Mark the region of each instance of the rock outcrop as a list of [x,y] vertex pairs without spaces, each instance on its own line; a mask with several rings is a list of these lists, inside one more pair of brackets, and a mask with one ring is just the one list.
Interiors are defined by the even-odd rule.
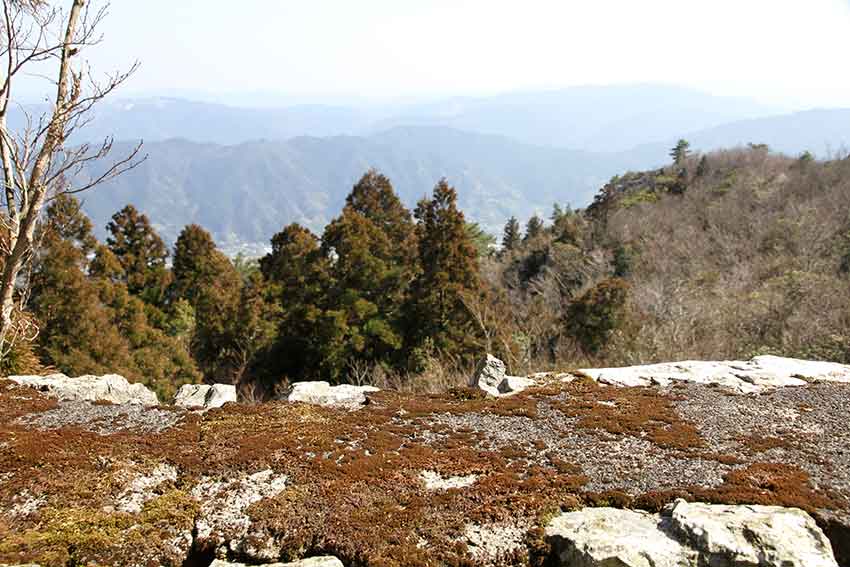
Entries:
[[[783,376],[793,387],[766,386],[749,396],[708,379],[649,380],[638,387],[605,385],[582,373],[533,375],[517,383],[511,395],[486,396],[460,388],[429,396],[305,382],[295,386],[287,400],[256,405],[228,403],[209,413],[138,403],[111,404],[0,380],[0,563],[51,565],[209,565],[214,559],[253,566],[318,555],[335,556],[341,564],[399,567],[413,564],[491,566],[538,564],[557,558],[575,565],[801,565],[850,567],[850,430],[847,425],[850,390],[841,367],[761,357],[741,370]],[[497,386],[512,379],[492,365]]]
[[7,379],[20,385],[34,388],[60,400],[94,401],[107,402],[118,404],[132,403],[147,406],[154,406],[160,404],[156,394],[140,383],[130,383],[123,377],[119,375],[112,375],[96,376],[88,375],[72,378],[62,374],[53,374],[46,376],[12,376]]
[[821,381],[850,383],[850,366],[826,362],[809,361],[771,356],[759,356],[747,361],[689,361],[617,368],[583,369],[579,371],[602,384],[623,387],[648,386],[656,385],[665,386],[677,381],[721,386],[738,393],[757,393],[773,388],[793,386],[804,386],[809,383]]
[[355,410],[366,404],[367,400],[366,394],[381,391],[377,388],[370,386],[341,385],[331,386],[328,382],[320,381],[294,383],[290,392],[287,397],[288,402],[299,402],[327,407],[335,407]]
[[829,541],[811,517],[800,509],[766,506],[738,506],[691,503],[679,500],[658,514],[638,511],[608,508],[593,508],[563,514],[550,522],[545,533],[558,564],[570,567],[605,567],[612,565],[627,567],[674,567],[695,565],[778,567],[837,567]]
[[189,409],[198,409],[204,411],[222,406],[226,403],[237,401],[236,386],[228,384],[215,384],[211,385],[199,384],[189,384],[181,386],[176,395],[173,402],[175,406],[182,407]]

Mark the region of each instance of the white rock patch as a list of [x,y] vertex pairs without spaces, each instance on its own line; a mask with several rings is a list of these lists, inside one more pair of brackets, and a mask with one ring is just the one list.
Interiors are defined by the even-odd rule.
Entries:
[[525,548],[524,539],[528,528],[511,524],[490,524],[484,525],[470,524],[465,527],[464,536],[469,552],[478,561],[495,561],[509,554]]
[[11,507],[9,511],[10,516],[14,518],[23,518],[27,517],[35,512],[46,503],[46,499],[42,496],[33,496],[29,491],[25,490],[15,498],[16,502]]
[[177,477],[177,470],[173,466],[166,464],[159,464],[150,474],[139,476],[130,481],[126,487],[119,495],[116,501],[116,507],[119,511],[131,513],[140,513],[145,503],[158,495],[153,491],[163,483],[169,481],[176,481]]
[[474,484],[478,480],[478,475],[473,474],[464,476],[458,476],[444,477],[434,471],[424,471],[420,474],[420,478],[423,482],[427,490],[436,491],[465,488]]
[[293,384],[292,389],[287,398],[288,402],[299,402],[328,407],[335,407],[353,410],[358,409],[366,403],[366,394],[381,391],[377,388],[370,386],[356,386],[347,384],[332,386],[327,382],[321,381],[301,382]]
[[193,488],[191,495],[202,503],[200,515],[196,523],[197,536],[199,540],[210,540],[219,543],[229,540],[236,546],[239,539],[247,534],[251,522],[245,511],[249,506],[265,498],[276,496],[286,487],[287,477],[268,469],[236,480],[225,480],[205,479]]

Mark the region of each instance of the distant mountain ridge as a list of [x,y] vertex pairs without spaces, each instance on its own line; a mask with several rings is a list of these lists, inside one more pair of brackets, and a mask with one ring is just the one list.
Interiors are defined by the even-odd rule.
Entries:
[[[654,85],[583,87],[482,97],[457,97],[424,104],[322,105],[299,105],[277,108],[250,108],[164,97],[151,97],[139,99],[111,99],[98,106],[93,122],[78,137],[78,141],[95,140],[111,135],[120,140],[143,139],[150,142],[176,138],[230,145],[259,140],[284,140],[300,136],[330,137],[341,135],[367,136],[397,127],[416,126],[440,126],[480,133],[506,136],[528,144],[603,152],[620,152],[641,144],[665,140],[686,132],[695,131],[738,120],[775,114],[775,109],[744,99],[714,96],[688,89]],[[9,121],[12,126],[24,124],[14,112]]]
[[[582,205],[590,199],[600,184],[630,164],[625,157],[526,145],[506,138],[435,127],[397,128],[367,137],[341,136],[326,138],[300,137],[285,141],[256,141],[230,146],[193,142],[179,139],[144,144],[148,159],[135,169],[84,196],[84,208],[100,230],[115,211],[130,202],[147,214],[166,239],[172,242],[186,223],[201,223],[221,243],[267,243],[271,236],[289,222],[299,222],[318,232],[341,210],[346,195],[362,174],[373,167],[386,174],[405,203],[412,207],[444,177],[459,189],[460,205],[469,217],[493,232],[500,231],[505,218],[514,215],[524,218],[537,212],[548,214],[554,202]],[[114,149],[118,156],[130,146],[121,143]]]

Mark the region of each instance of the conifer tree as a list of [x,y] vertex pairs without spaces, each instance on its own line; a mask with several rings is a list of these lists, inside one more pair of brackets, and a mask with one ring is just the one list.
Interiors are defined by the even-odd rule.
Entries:
[[303,379],[320,366],[320,351],[322,346],[319,335],[319,325],[322,320],[322,307],[329,282],[329,260],[321,251],[318,238],[307,229],[297,224],[290,224],[272,238],[272,251],[260,260],[260,269],[269,288],[269,295],[279,311],[276,337],[270,347],[270,354],[264,362],[261,374],[272,387],[274,381],[281,378]]
[[[91,223],[79,210],[79,204],[71,197],[63,197],[54,201],[49,207],[40,251],[34,264],[32,308],[41,325],[38,343],[47,363],[70,375],[118,373],[133,381],[143,382],[164,397],[172,396],[180,384],[197,381],[199,376],[187,351],[181,344],[150,324],[145,303],[129,294],[123,281],[109,275],[122,272],[122,268],[108,248],[98,244],[91,233]],[[96,251],[94,260],[88,260],[91,249]]]
[[371,363],[388,362],[401,349],[403,336],[401,310],[416,269],[416,235],[411,213],[403,205],[395,193],[388,178],[371,169],[359,181],[348,196],[342,214],[327,226],[322,237],[322,249],[325,256],[335,255],[328,269],[331,281],[326,308],[334,312],[334,319],[344,325],[344,329],[331,333],[342,342],[323,358],[335,367],[334,375],[357,358]]
[[502,240],[502,247],[503,251],[509,252],[513,250],[518,246],[522,239],[520,232],[520,226],[518,220],[512,216],[505,225]]
[[431,199],[422,199],[413,213],[418,222],[420,273],[413,282],[409,315],[409,334],[412,346],[421,345],[427,338],[438,350],[451,354],[468,355],[474,343],[474,326],[469,312],[464,305],[464,295],[479,289],[479,274],[475,248],[469,237],[463,213],[457,207],[457,193],[444,179],[439,182],[435,188]]
[[528,221],[526,225],[526,232],[524,238],[525,241],[532,240],[542,234],[544,228],[543,221],[539,216],[535,214]]
[[690,143],[684,139],[680,139],[674,147],[670,151],[670,156],[673,160],[675,166],[683,166],[689,154]]
[[147,215],[141,214],[133,205],[127,205],[113,216],[107,227],[108,232],[107,245],[123,267],[125,282],[130,293],[142,297],[145,301],[154,305],[161,305],[168,283],[168,272],[166,268],[166,260],[168,253],[164,243],[151,225]]
[[489,257],[493,255],[493,251],[496,244],[496,237],[484,230],[478,223],[468,221],[466,226],[468,235],[470,239],[473,243],[480,258]]
[[708,172],[708,163],[707,156],[703,155],[700,160],[697,167],[696,172],[696,177],[700,178],[705,176]]
[[228,258],[217,249],[209,233],[197,225],[189,225],[182,231],[175,244],[173,266],[173,283],[168,294],[173,302],[185,299],[194,309],[195,327],[191,342],[191,350],[206,379],[210,381],[230,383],[236,379],[235,370],[238,364],[234,359],[234,345],[238,332],[237,325],[242,279]]
[[411,213],[402,203],[396,194],[389,179],[373,169],[364,174],[346,198],[346,204],[344,212],[351,211],[361,214],[387,235],[394,244],[396,251],[396,256],[401,263],[408,262],[415,255],[416,243],[416,233]]

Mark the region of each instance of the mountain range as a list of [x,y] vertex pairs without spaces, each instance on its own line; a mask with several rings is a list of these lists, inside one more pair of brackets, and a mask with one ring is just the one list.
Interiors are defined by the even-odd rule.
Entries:
[[628,169],[648,169],[667,162],[669,148],[682,136],[698,151],[766,142],[772,149],[793,155],[809,150],[822,157],[850,145],[850,109],[827,109],[787,113],[748,100],[713,96],[674,87],[645,85],[626,87],[592,87],[478,98],[458,98],[416,105],[298,106],[283,108],[244,108],[167,98],[117,100],[103,104],[80,142],[115,135],[117,155],[135,140],[144,139],[148,158],[140,167],[86,195],[84,206],[99,228],[123,205],[131,202],[147,214],[170,242],[184,225],[194,221],[208,228],[221,244],[267,243],[272,234],[289,222],[300,222],[319,232],[339,211],[350,187],[372,166],[390,177],[403,200],[411,207],[443,177],[458,188],[465,213],[496,234],[509,216],[525,217],[549,211],[553,202],[583,207],[605,180]]

